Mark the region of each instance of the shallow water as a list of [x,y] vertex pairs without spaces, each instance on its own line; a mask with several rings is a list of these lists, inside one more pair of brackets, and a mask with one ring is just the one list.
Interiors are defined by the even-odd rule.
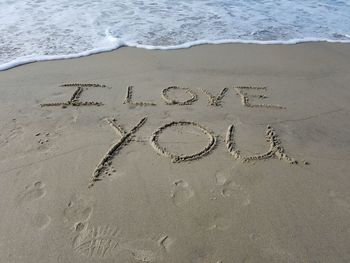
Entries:
[[196,0],[180,0],[176,1],[166,0],[151,1],[107,0],[32,0],[28,1],[18,0],[2,0],[0,4],[0,70],[31,61],[80,56],[117,48],[121,46],[133,46],[147,48],[182,48],[204,43],[228,43],[235,42],[272,43],[294,43],[304,41],[314,41],[321,40],[341,42],[350,41],[350,5],[349,1],[327,0],[310,1],[294,0],[285,0],[281,1],[269,0]]

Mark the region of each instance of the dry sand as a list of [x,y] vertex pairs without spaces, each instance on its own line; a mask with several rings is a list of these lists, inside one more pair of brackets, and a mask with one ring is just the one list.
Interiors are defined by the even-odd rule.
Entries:
[[36,263],[121,262],[211,263],[256,262],[350,262],[350,52],[350,45],[315,43],[292,45],[206,45],[177,51],[151,51],[129,48],[77,59],[35,63],[0,72],[0,262]]

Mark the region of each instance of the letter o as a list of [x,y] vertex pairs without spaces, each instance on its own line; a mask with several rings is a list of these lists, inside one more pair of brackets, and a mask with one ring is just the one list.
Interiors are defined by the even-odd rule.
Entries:
[[[178,162],[189,161],[193,160],[198,159],[206,155],[215,147],[217,140],[216,136],[206,128],[197,123],[188,121],[174,121],[164,125],[157,129],[153,132],[150,138],[150,143],[154,150],[160,154],[169,158],[174,162]],[[173,126],[193,126],[199,128],[204,134],[208,136],[209,140],[208,144],[207,144],[203,150],[193,154],[187,155],[178,155],[170,152],[165,148],[160,145],[158,140],[161,133],[166,129]]]
[[[162,90],[162,97],[165,101],[166,104],[171,105],[176,105],[174,104],[181,105],[189,105],[198,100],[198,95],[194,92],[188,88],[184,88],[176,86],[171,86]],[[183,90],[188,94],[190,95],[190,98],[188,100],[182,101],[172,100],[174,99],[169,98],[168,93],[170,89],[174,89]]]

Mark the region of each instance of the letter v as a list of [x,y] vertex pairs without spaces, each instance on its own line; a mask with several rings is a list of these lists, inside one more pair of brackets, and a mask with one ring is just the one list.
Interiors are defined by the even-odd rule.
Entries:
[[201,89],[202,92],[208,96],[208,104],[211,105],[216,106],[220,106],[224,97],[228,90],[228,89],[226,86],[219,94],[215,96],[208,91],[203,89]]

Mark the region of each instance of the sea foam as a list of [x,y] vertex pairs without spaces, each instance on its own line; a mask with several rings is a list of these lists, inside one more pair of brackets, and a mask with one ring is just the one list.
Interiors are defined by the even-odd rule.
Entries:
[[34,0],[30,1],[14,0],[5,0],[0,2],[0,71],[19,65],[36,61],[70,58],[85,56],[95,53],[112,50],[124,46],[151,49],[170,49],[187,48],[195,45],[206,44],[235,43],[286,44],[315,41],[341,42],[350,43],[350,5],[347,1],[333,0],[306,1],[296,0],[284,0],[280,1],[268,0],[180,0],[176,1],[164,0],[153,1],[149,0],[140,1],[118,0],[93,0],[89,1],[77,0]]

